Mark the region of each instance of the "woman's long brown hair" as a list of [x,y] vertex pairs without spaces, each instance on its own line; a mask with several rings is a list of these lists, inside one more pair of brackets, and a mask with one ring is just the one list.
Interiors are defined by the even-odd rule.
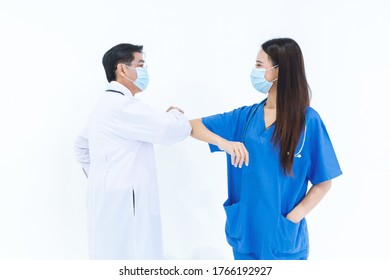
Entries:
[[285,175],[293,176],[292,168],[294,159],[294,154],[300,138],[301,134],[305,127],[305,115],[306,107],[310,105],[310,100],[309,93],[310,89],[306,77],[303,56],[300,47],[294,40],[287,38],[280,38],[270,40],[261,45],[263,50],[270,58],[273,65],[278,65],[277,96],[277,115],[275,123],[275,129],[272,136],[272,141],[277,148],[278,145],[280,152],[280,163],[283,169]]

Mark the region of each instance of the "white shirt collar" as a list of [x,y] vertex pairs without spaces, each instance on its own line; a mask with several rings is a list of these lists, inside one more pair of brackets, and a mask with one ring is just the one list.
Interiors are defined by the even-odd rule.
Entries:
[[108,84],[107,89],[108,90],[115,90],[123,93],[125,96],[134,97],[130,91],[130,90],[125,87],[125,86],[120,83],[116,81],[112,81]]

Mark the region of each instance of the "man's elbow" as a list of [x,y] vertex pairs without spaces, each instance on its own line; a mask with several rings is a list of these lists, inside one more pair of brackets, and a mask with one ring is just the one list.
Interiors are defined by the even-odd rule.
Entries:
[[188,121],[180,124],[169,127],[165,132],[164,135],[159,142],[163,145],[171,145],[176,143],[182,141],[191,135],[192,128]]
[[185,139],[192,134],[192,127],[189,121],[188,121],[183,124],[181,129],[180,130],[182,131],[180,137],[179,136],[180,140],[178,141],[181,141]]

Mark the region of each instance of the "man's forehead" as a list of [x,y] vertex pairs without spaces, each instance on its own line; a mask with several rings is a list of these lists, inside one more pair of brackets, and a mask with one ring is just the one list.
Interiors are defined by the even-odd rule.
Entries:
[[134,56],[135,60],[145,60],[145,56],[144,53],[136,52],[135,51]]

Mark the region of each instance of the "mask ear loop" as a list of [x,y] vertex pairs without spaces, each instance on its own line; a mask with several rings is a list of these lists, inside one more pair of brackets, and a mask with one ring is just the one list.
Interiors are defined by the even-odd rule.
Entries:
[[[136,68],[134,68],[128,65],[124,64],[123,65],[131,69],[136,71]],[[136,82],[134,81],[129,78],[125,76],[124,77],[124,78],[130,81],[134,84]]]
[[[279,66],[280,65],[276,65],[270,68],[265,70],[266,71],[270,70]],[[276,78],[270,82],[273,83],[275,81],[279,79],[277,78]]]

